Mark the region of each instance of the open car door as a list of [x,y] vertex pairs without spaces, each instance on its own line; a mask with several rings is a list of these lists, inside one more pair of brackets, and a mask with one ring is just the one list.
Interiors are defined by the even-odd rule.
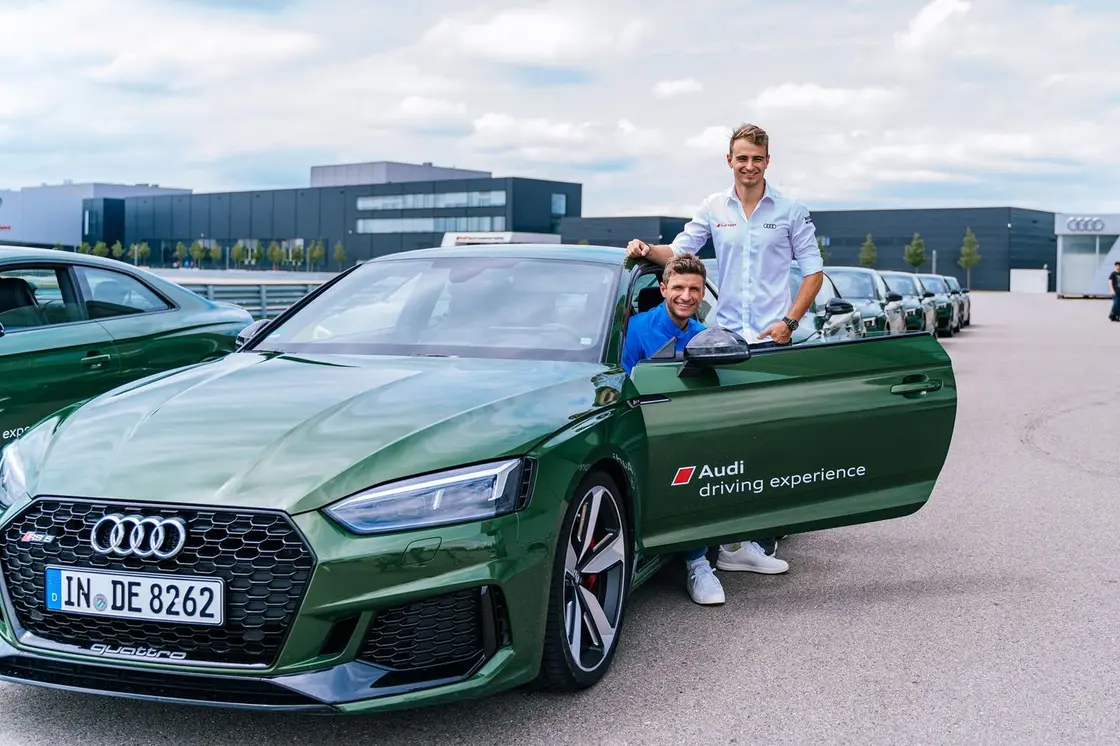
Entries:
[[[918,511],[929,498],[946,459],[954,429],[957,397],[955,378],[949,356],[932,334],[918,333],[746,352],[745,343],[737,350],[711,351],[686,363],[680,359],[646,360],[635,367],[630,377],[636,393],[631,401],[643,414],[649,452],[641,505],[643,546],[653,554],[738,540],[789,534],[900,517]],[[732,339],[729,332],[712,328],[692,339],[684,354],[687,359],[714,338]]]

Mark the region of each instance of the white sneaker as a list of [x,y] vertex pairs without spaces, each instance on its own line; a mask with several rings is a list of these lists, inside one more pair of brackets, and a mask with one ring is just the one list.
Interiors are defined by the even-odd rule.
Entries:
[[773,556],[767,556],[761,546],[755,542],[743,542],[745,543],[721,546],[716,564],[717,569],[729,571],[746,571],[767,574],[778,574],[785,573],[789,568],[788,563]]
[[711,566],[707,560],[703,560],[688,568],[688,575],[687,586],[689,594],[694,602],[704,605],[716,605],[725,603],[725,596],[724,591]]

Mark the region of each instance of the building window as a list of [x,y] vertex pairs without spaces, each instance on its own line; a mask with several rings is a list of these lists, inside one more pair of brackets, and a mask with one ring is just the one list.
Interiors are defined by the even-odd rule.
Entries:
[[566,216],[566,194],[551,194],[551,212],[552,216]]
[[423,193],[396,195],[364,196],[356,199],[357,210],[387,210],[482,207],[504,206],[506,202],[506,192],[502,190],[488,191],[444,193]]
[[382,218],[358,219],[356,225],[356,232],[363,234],[414,233],[481,231],[505,230],[505,217],[477,216],[458,216],[453,217]]

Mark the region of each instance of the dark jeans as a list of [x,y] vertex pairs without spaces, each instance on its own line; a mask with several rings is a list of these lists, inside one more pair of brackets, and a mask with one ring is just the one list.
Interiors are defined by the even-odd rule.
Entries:
[[1114,317],[1120,317],[1120,294],[1118,294],[1113,296],[1112,303],[1112,308],[1111,315]]

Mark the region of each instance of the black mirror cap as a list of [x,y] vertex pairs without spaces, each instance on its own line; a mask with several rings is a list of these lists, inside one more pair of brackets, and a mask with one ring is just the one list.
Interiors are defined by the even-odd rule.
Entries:
[[698,363],[709,366],[720,365],[730,365],[744,362],[750,358],[750,348],[748,342],[740,335],[732,331],[718,327],[710,327],[698,333],[685,345],[684,356],[686,363]]
[[828,316],[848,314],[854,312],[854,307],[850,302],[837,298],[832,298],[827,302],[825,310]]
[[927,290],[922,295],[923,298],[933,298],[935,297],[935,293]]
[[0,337],[3,337],[5,334],[5,330],[3,324],[0,324]]
[[896,302],[900,302],[903,300],[903,296],[896,292],[889,292],[886,297],[888,303]]
[[237,335],[235,344],[237,348],[244,347],[248,342],[268,325],[270,320],[266,319],[258,319],[241,330]]

